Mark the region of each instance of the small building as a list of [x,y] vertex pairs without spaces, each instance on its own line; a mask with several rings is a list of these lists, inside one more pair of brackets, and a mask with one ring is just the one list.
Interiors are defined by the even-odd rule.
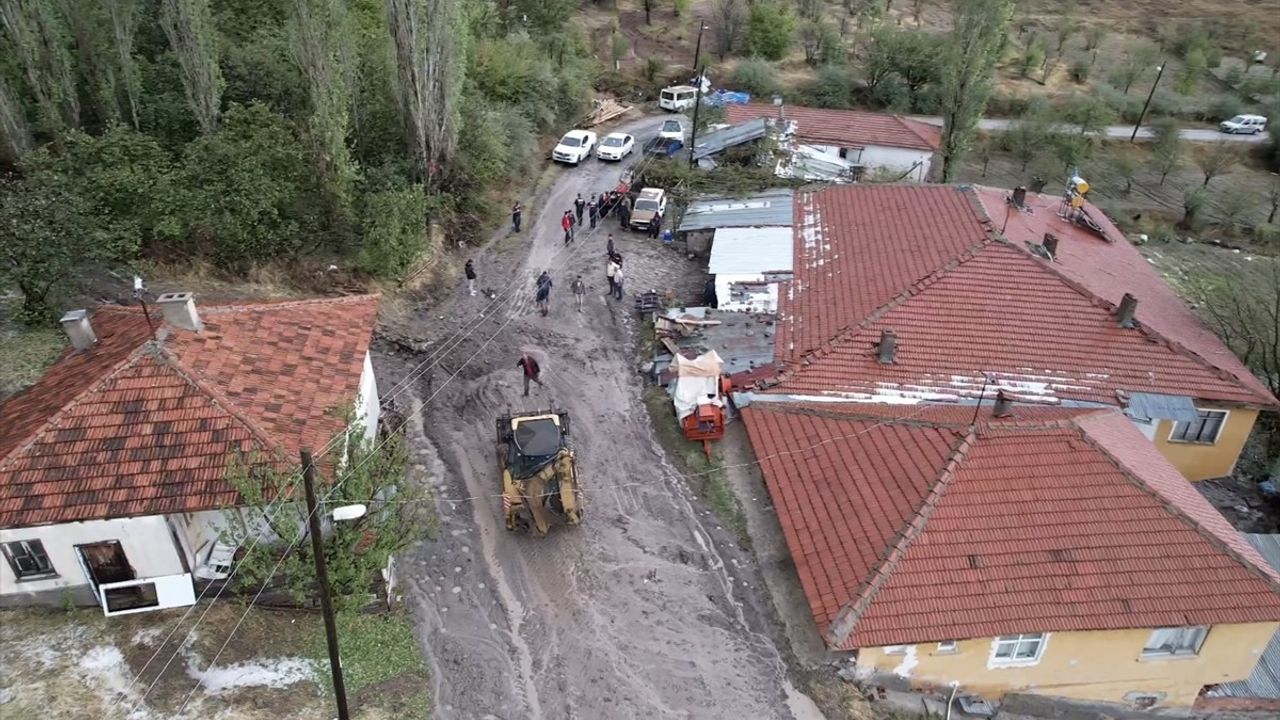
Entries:
[[110,616],[193,604],[195,577],[206,562],[230,560],[215,551],[227,515],[242,499],[225,477],[233,464],[248,457],[277,458],[292,468],[301,449],[323,450],[331,440],[344,441],[351,417],[372,437],[380,416],[377,388],[368,351],[378,305],[378,296],[197,307],[189,292],[161,295],[147,317],[141,308],[112,306],[69,312],[62,321],[72,344],[35,384],[0,404],[0,605],[63,604],[97,605]]
[[937,126],[894,114],[752,103],[726,106],[726,120],[734,125],[758,118],[768,118],[785,126],[798,146],[795,161],[781,167],[796,177],[810,177],[809,172],[831,172],[836,180],[843,172],[840,168],[856,170],[857,175],[874,172],[894,175],[894,179],[923,182],[928,179],[934,155],[941,146],[941,131]]
[[739,311],[757,313],[775,313],[777,308],[779,283],[791,280],[793,267],[792,232],[791,227],[741,227],[737,228],[720,228],[715,231],[707,273],[714,276],[719,310],[724,311]]
[[705,196],[691,202],[684,212],[677,227],[677,231],[683,237],[690,252],[705,256],[710,251],[715,231],[721,228],[736,228],[791,227],[793,223],[793,191],[788,188],[778,188],[742,197],[724,196]]

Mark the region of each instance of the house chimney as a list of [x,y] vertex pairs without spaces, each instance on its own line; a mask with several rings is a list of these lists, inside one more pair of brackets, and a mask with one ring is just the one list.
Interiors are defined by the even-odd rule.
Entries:
[[1013,402],[1005,393],[1003,390],[999,390],[996,395],[993,410],[993,417],[1000,418],[1006,417],[1010,415],[1012,410]]
[[156,298],[156,304],[160,307],[165,321],[176,327],[200,333],[203,327],[193,299],[193,293],[184,292],[182,293],[165,293]]
[[1119,326],[1123,328],[1130,328],[1134,326],[1135,314],[1138,300],[1131,294],[1127,293],[1123,295],[1117,310],[1117,318]]
[[98,341],[92,328],[87,311],[83,309],[70,310],[61,318],[60,322],[73,347],[77,351],[87,350]]
[[1053,259],[1056,260],[1059,242],[1059,238],[1051,233],[1045,233],[1043,239],[1043,245]]
[[1012,195],[1012,201],[1014,205],[1020,209],[1024,208],[1026,199],[1027,189],[1023,186],[1019,186],[1014,188]]
[[882,330],[880,341],[878,345],[878,362],[882,364],[891,364],[895,361],[896,353],[896,336],[891,329]]

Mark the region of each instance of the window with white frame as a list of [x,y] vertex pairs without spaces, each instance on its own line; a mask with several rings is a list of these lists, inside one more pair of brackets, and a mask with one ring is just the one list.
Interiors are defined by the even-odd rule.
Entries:
[[1203,410],[1197,410],[1198,419],[1194,422],[1176,422],[1169,439],[1172,442],[1194,443],[1201,444],[1216,444],[1225,420],[1228,415],[1227,411]]
[[1152,657],[1197,655],[1207,634],[1208,628],[1204,626],[1191,626],[1187,627],[1157,629],[1152,632],[1142,651],[1143,657]]
[[906,655],[910,646],[906,645],[892,645],[883,647],[883,652],[887,655]]
[[30,579],[54,575],[56,573],[40,540],[28,540],[4,543],[3,548],[5,556],[18,580]]
[[993,643],[991,665],[1012,665],[1035,664],[1040,660],[1046,643],[1047,635],[1043,633],[1031,633],[996,637]]
[[945,640],[937,643],[937,651],[941,653],[948,653],[955,652],[957,648],[957,640]]

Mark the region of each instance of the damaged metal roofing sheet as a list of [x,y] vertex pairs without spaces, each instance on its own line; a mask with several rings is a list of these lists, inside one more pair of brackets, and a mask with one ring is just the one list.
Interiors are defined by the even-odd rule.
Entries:
[[757,118],[713,131],[698,139],[697,144],[693,151],[693,159],[697,160],[718,153],[735,146],[761,139],[767,134],[767,123],[765,118]]
[[681,220],[678,232],[729,227],[776,226],[790,227],[793,223],[793,190],[789,188],[778,188],[743,197],[714,196],[701,198],[690,203]]
[[708,270],[709,274],[761,274],[771,271],[791,271],[793,267],[793,240],[791,227],[743,227],[739,228],[722,228],[715,231]]
[[[1280,631],[1276,631],[1263,651],[1253,672],[1247,679],[1223,683],[1209,691],[1210,696],[1221,697],[1280,698]],[[1259,552],[1271,567],[1280,572],[1280,534],[1256,534],[1242,533],[1243,538]]]
[[1181,422],[1198,422],[1199,416],[1191,397],[1154,393],[1134,392],[1129,395],[1128,414],[1138,420],[1166,419]]

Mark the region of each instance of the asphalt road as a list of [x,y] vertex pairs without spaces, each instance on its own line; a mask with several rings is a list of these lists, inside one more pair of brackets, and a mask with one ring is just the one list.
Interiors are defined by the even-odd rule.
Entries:
[[[1213,129],[1191,128],[1183,128],[1180,133],[1183,138],[1189,142],[1206,143],[1222,142],[1259,143],[1267,142],[1269,137],[1265,132],[1252,135],[1226,134]],[[981,130],[992,132],[1004,132],[1017,125],[1017,120],[994,118],[985,118],[978,123]],[[1130,138],[1134,129],[1134,125],[1113,125],[1107,127],[1103,133],[1107,138],[1124,139]],[[915,119],[939,126],[943,124],[942,117],[916,116]],[[1136,136],[1141,139],[1151,139],[1154,131],[1148,126],[1143,126]],[[1061,124],[1056,127],[1063,132],[1079,132],[1079,126],[1068,124]]]
[[[558,220],[575,196],[611,188],[634,157],[621,165],[588,160],[579,168],[555,168],[552,186],[526,205],[524,234],[499,236],[474,253],[480,288],[500,293],[514,282],[513,300],[502,304],[449,287],[441,304],[425,303],[391,322],[423,352],[381,339],[374,347],[379,377],[395,383],[438,350],[442,359],[412,384],[397,408],[407,415],[411,460],[436,497],[439,526],[433,538],[402,557],[399,571],[433,677],[437,718],[629,718],[820,719],[814,704],[791,687],[788,655],[757,567],[696,495],[698,485],[681,476],[658,444],[643,404],[635,340],[638,328],[631,302],[605,299],[604,234],[615,233],[630,287],[701,287],[702,269],[654,241],[618,229],[615,221],[564,246]],[[494,419],[505,412],[555,407],[569,411],[586,503],[582,527],[555,527],[545,539],[504,529],[499,468],[495,455]],[[524,399],[516,363],[522,351],[532,353],[541,363],[545,385]],[[548,269],[554,280],[549,317],[533,308],[533,277]],[[576,312],[567,288],[579,273],[589,284],[585,311]],[[660,116],[624,125],[642,142],[657,133]],[[473,332],[454,346],[443,342],[457,330]]]

